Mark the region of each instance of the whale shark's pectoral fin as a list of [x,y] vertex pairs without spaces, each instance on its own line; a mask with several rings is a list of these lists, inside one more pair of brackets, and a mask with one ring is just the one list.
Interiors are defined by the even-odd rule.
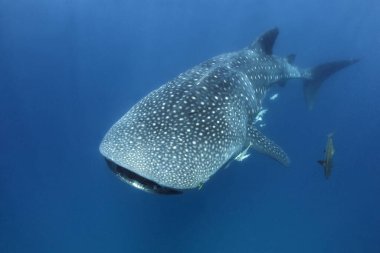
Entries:
[[289,165],[290,161],[287,155],[284,150],[263,134],[257,129],[253,126],[251,126],[248,130],[248,134],[250,145],[253,149],[257,151],[265,154],[276,160],[285,166]]

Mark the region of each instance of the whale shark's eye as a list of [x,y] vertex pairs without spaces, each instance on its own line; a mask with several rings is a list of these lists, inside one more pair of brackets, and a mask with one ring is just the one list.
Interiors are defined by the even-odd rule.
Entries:
[[176,189],[159,185],[153,181],[143,177],[125,168],[118,165],[112,161],[108,159],[106,159],[107,164],[114,174],[115,174],[123,181],[133,186],[138,189],[148,192],[153,193],[169,195],[177,194],[181,194],[182,192]]

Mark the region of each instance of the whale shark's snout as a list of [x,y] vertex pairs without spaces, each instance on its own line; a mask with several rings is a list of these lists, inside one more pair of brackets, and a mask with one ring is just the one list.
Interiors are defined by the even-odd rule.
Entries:
[[182,193],[181,191],[168,187],[162,186],[155,182],[137,174],[128,169],[118,165],[112,161],[106,158],[106,161],[108,166],[114,174],[118,176],[121,180],[141,190],[148,192],[169,195],[178,194]]

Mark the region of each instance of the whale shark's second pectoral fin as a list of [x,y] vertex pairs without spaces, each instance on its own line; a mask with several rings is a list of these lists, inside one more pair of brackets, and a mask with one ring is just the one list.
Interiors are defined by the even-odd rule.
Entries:
[[288,157],[284,150],[267,137],[257,129],[253,126],[251,126],[248,130],[248,134],[250,145],[253,149],[257,151],[265,154],[276,160],[282,164],[286,166],[288,166],[290,162],[289,158]]

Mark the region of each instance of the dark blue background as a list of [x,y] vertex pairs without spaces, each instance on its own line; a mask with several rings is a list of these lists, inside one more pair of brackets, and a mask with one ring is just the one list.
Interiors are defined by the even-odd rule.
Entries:
[[[301,252],[316,253],[357,252],[380,253],[380,143],[379,60],[380,54],[380,3],[376,0],[310,0],[235,1],[122,0],[0,0],[0,252],[229,252],[288,253]],[[283,147],[292,159],[291,168],[284,168],[265,156],[254,154],[242,163],[236,163],[216,174],[200,191],[195,190],[180,196],[164,197],[140,192],[120,182],[107,168],[98,151],[99,142],[110,126],[144,95],[181,72],[212,56],[245,47],[261,33],[275,25],[282,31],[275,46],[275,54],[297,53],[296,64],[305,68],[330,60],[360,57],[362,61],[332,77],[322,88],[315,109],[309,112],[304,104],[300,82],[290,81],[286,88],[275,90],[281,94],[275,102],[266,101],[269,111],[265,118],[267,126],[262,130]],[[336,158],[332,177],[326,182],[322,170],[316,161],[322,157],[328,132],[335,132]]]

